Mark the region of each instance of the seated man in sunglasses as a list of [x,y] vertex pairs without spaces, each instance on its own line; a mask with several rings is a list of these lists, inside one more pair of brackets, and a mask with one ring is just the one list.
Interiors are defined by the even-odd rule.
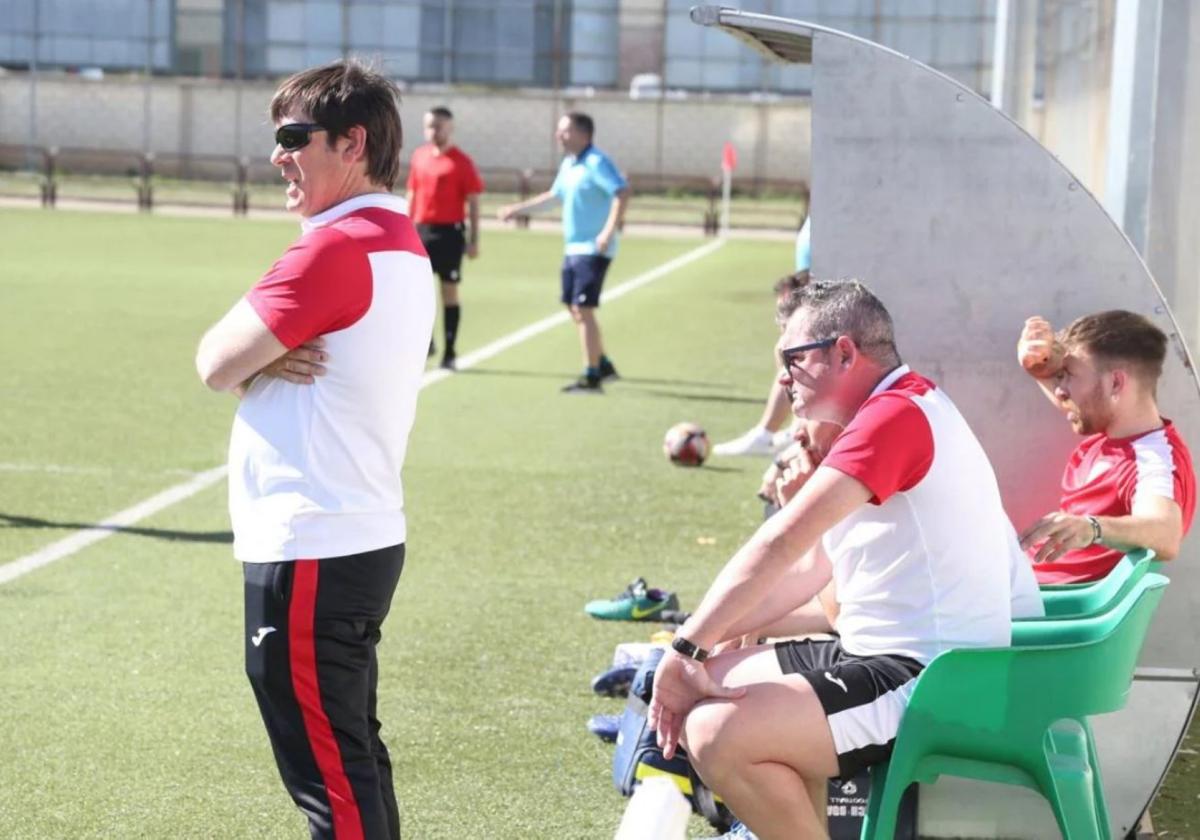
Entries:
[[[725,566],[694,613],[679,629],[657,672],[650,716],[666,756],[682,742],[703,779],[761,839],[822,836],[826,779],[849,776],[887,757],[918,674],[939,652],[956,647],[1008,645],[1011,631],[1014,555],[1021,553],[986,454],[949,398],[931,382],[906,368],[897,353],[890,315],[861,283],[816,281],[797,291],[798,303],[781,338],[783,375],[796,414],[845,426],[809,479]],[[793,641],[732,651],[705,661],[712,646],[756,628],[764,616],[809,603],[832,579],[837,592],[836,641]]]
[[286,206],[300,217],[303,234],[202,339],[196,365],[207,386],[240,397],[229,452],[229,500],[236,558],[243,560],[247,670],[284,784],[309,821],[311,837],[398,838],[400,829],[390,763],[375,716],[377,683],[376,646],[403,566],[406,526],[400,477],[435,315],[431,266],[402,200],[390,194],[399,174],[401,130],[396,85],[354,61],[341,61],[294,75],[283,83],[269,104],[277,141],[270,158],[286,183]]

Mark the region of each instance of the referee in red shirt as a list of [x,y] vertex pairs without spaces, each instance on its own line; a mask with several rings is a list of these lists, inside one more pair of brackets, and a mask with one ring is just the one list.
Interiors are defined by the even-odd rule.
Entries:
[[[453,117],[449,109],[440,106],[432,109],[424,115],[424,135],[427,143],[415,149],[411,157],[407,182],[407,196],[410,214],[431,261],[434,273],[439,277],[443,308],[444,350],[440,367],[453,370],[456,363],[455,347],[461,312],[458,294],[463,253],[473,259],[477,257],[479,228],[478,197],[484,189],[484,185],[471,158],[452,143]],[[464,223],[464,207],[469,208],[469,229]],[[436,351],[431,341],[430,356]]]

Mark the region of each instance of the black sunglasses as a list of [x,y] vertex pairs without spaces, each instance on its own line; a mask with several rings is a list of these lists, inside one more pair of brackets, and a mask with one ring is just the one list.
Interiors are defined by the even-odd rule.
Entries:
[[803,360],[803,354],[809,351],[819,349],[825,349],[833,346],[838,341],[837,337],[833,337],[801,345],[783,349],[779,352],[783,366],[789,370]]
[[282,149],[289,152],[298,150],[308,145],[314,132],[326,130],[325,128],[315,123],[290,123],[278,127],[275,132],[275,141]]

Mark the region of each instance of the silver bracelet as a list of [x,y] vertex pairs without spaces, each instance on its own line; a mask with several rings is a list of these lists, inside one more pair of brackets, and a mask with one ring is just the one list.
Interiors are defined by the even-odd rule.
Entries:
[[1086,518],[1092,526],[1092,538],[1086,547],[1089,547],[1101,543],[1102,539],[1102,534],[1100,522],[1095,516],[1090,515],[1086,515]]

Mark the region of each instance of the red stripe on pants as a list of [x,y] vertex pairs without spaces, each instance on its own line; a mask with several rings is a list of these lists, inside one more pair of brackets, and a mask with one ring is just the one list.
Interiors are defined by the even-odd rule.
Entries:
[[318,560],[296,560],[288,618],[289,636],[289,654],[292,684],[302,715],[307,736],[326,789],[332,811],[334,833],[338,840],[364,840],[362,822],[358,805],[343,766],[339,748],[321,700],[317,671],[313,628],[318,584]]

